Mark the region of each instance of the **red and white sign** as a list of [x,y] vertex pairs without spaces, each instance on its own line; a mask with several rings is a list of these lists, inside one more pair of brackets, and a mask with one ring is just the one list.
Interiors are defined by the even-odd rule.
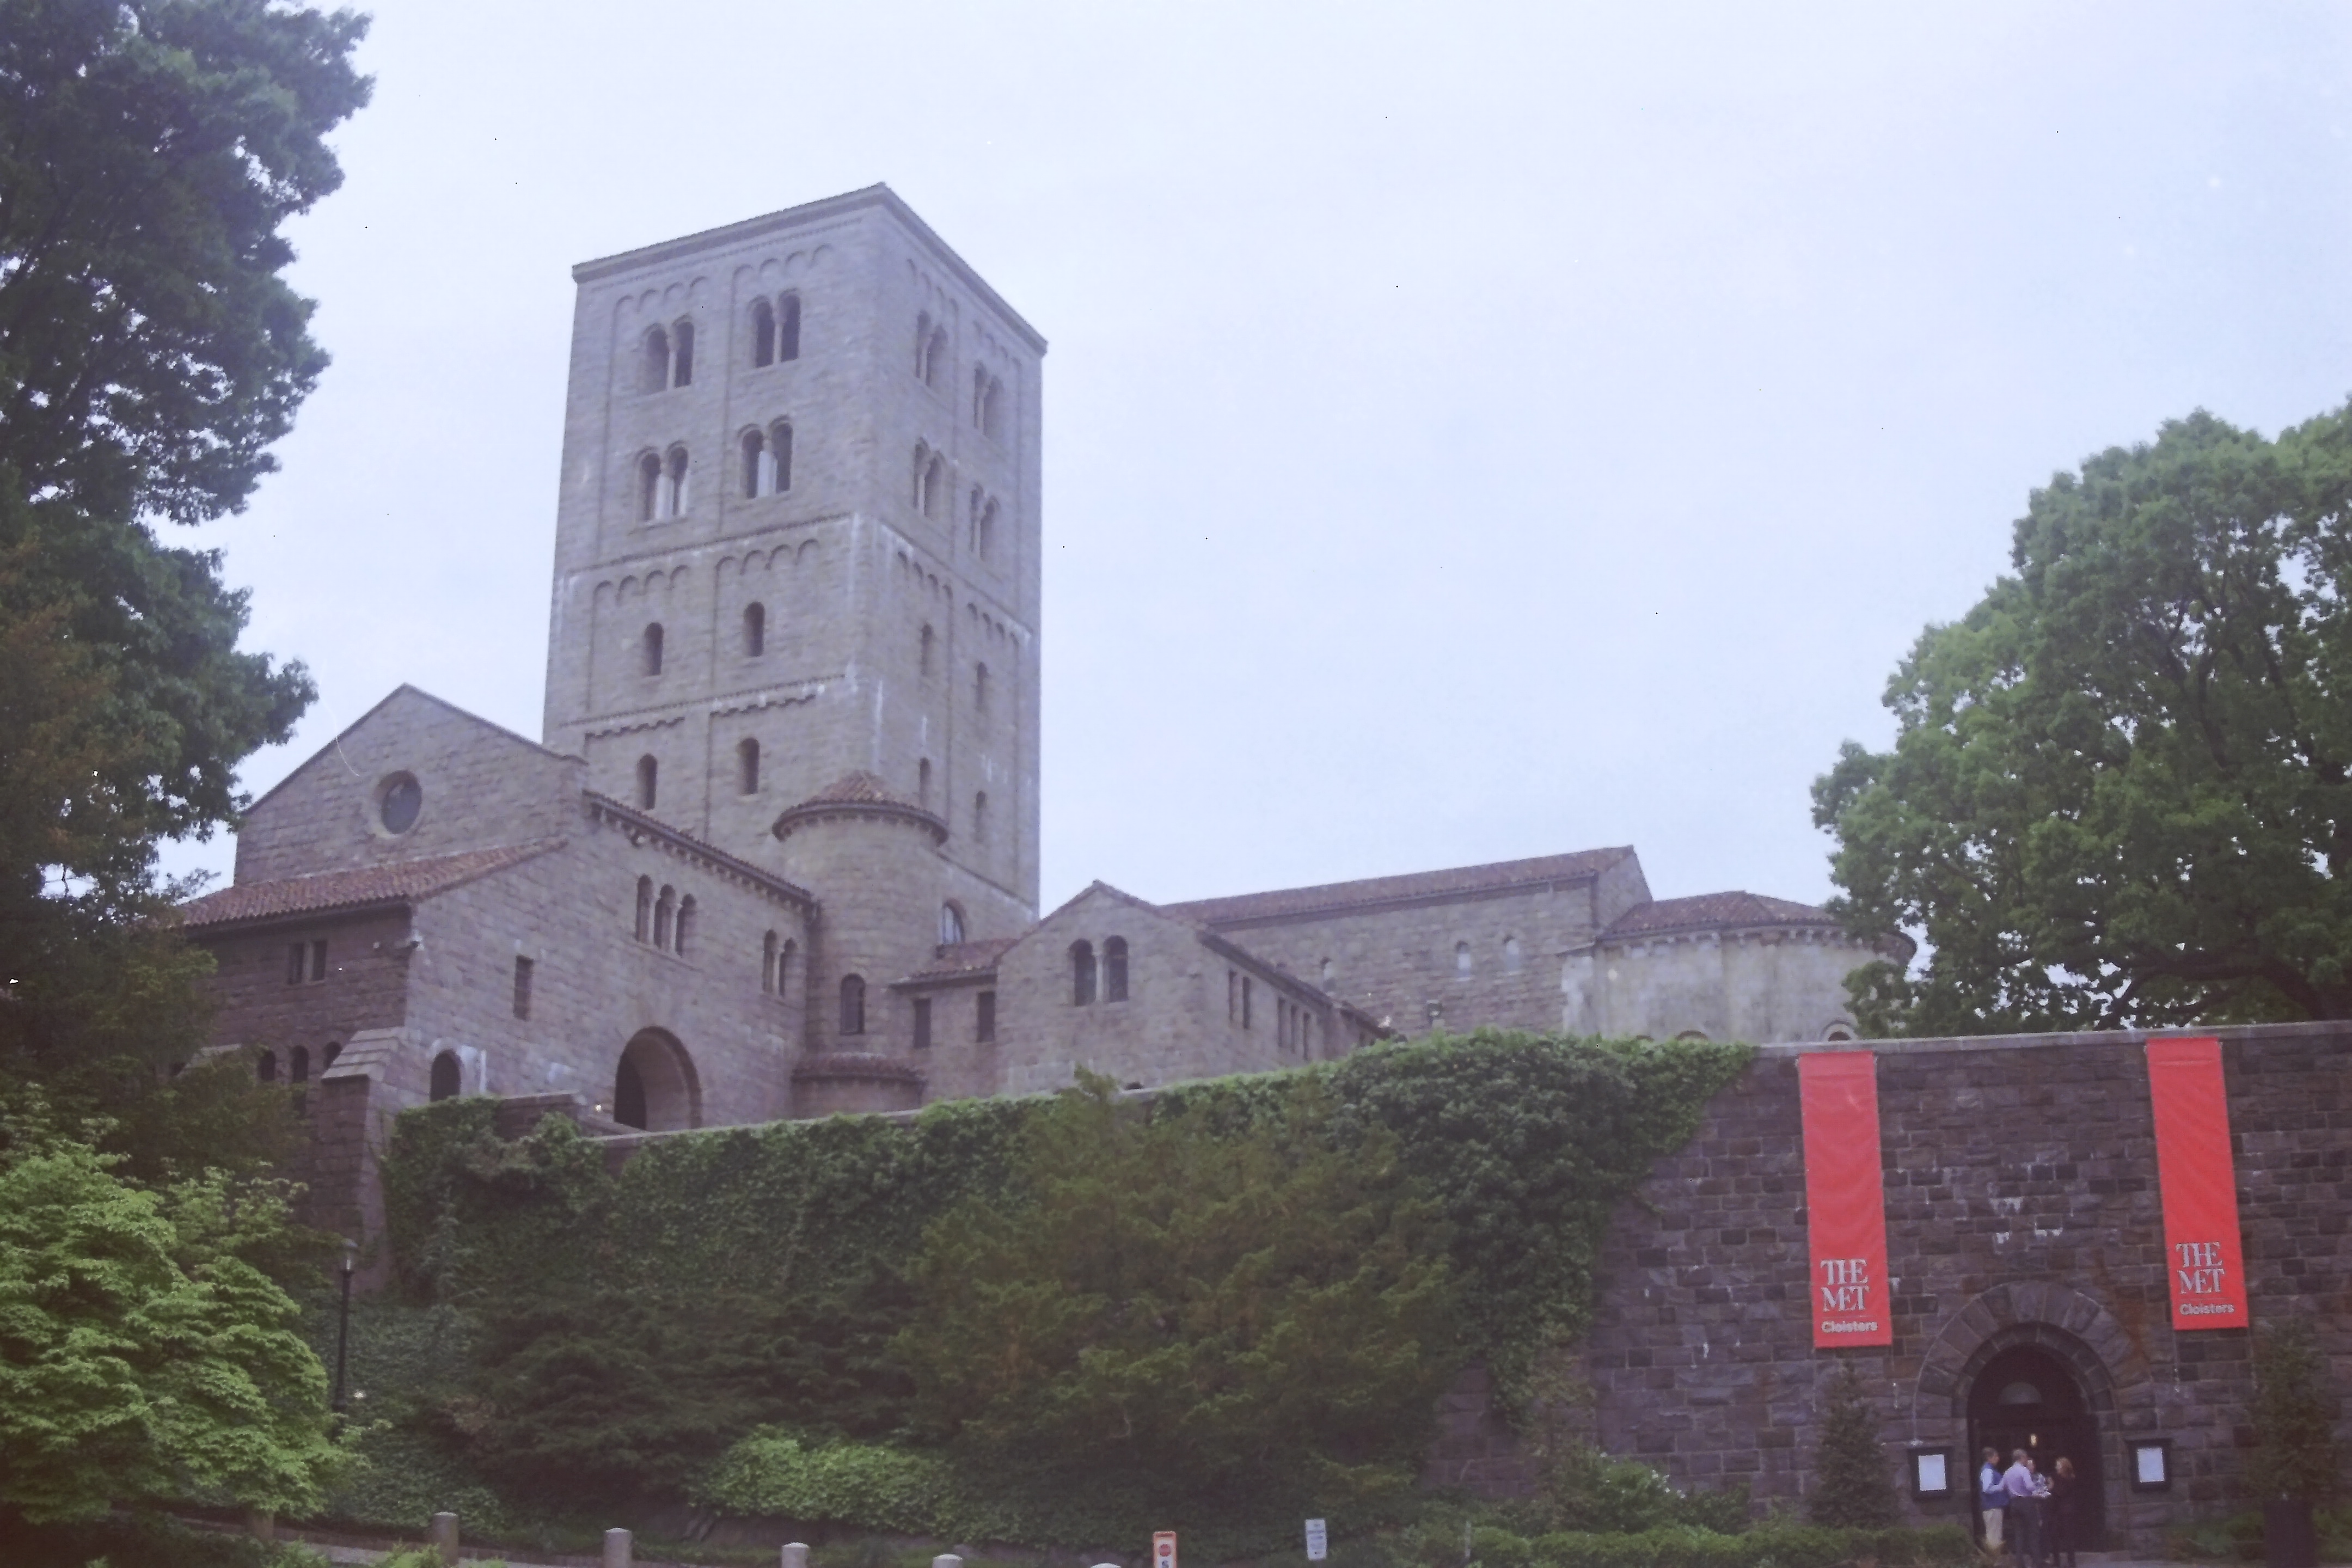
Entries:
[[2180,1331],[2246,1328],[2250,1321],[2241,1251],[2240,1230],[2223,1068],[2218,1038],[2151,1038],[2147,1046],[2174,1329]]
[[1153,1537],[1153,1557],[1154,1568],[1177,1568],[1177,1534],[1173,1531],[1157,1531]]
[[1809,1298],[1816,1348],[1892,1345],[1880,1131],[1874,1053],[1865,1051],[1805,1053],[1798,1058],[1810,1255]]

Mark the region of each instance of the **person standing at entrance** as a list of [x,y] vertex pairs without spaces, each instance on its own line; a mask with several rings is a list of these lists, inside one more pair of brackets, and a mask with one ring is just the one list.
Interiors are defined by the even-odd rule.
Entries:
[[1983,1449],[1979,1481],[1979,1495],[1984,1544],[1997,1553],[2003,1545],[2003,1530],[2007,1496],[2002,1482],[2002,1473],[1997,1447],[1988,1447]]
[[2069,1457],[2057,1459],[2050,1483],[2050,1496],[2046,1506],[2049,1540],[2045,1553],[2053,1568],[2076,1568],[2080,1498],[2074,1468]]
[[2027,1451],[2021,1447],[2014,1451],[2012,1464],[2001,1479],[2006,1500],[2005,1531],[2011,1552],[2024,1568],[2037,1568],[2041,1555],[2041,1500]]

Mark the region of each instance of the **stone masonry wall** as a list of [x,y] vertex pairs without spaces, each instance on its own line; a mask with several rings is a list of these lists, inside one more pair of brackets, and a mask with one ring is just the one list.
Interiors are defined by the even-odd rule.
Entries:
[[[1719,1095],[1693,1144],[1661,1163],[1617,1217],[1599,1267],[1599,1310],[1587,1354],[1603,1447],[1654,1462],[1685,1485],[1751,1484],[1758,1499],[1798,1500],[1809,1486],[1819,1382],[1841,1361],[1855,1363],[1874,1391],[1888,1445],[1950,1446],[1968,1469],[1969,1383],[1991,1354],[2016,1343],[2042,1346],[2072,1367],[2098,1419],[2108,1543],[2150,1552],[2171,1524],[2245,1506],[2249,1337],[2242,1330],[2175,1333],[2170,1326],[2144,1035],[2100,1034],[1877,1044],[1895,1345],[1821,1352],[1811,1349],[1796,1047],[1768,1048],[1741,1082]],[[2317,1325],[2342,1390],[2352,1386],[2352,1029],[2343,1025],[2221,1029],[2253,1324],[2300,1314]],[[2125,1436],[2171,1437],[2175,1482],[2168,1493],[2126,1488]],[[1908,1506],[1918,1520],[1965,1518],[1963,1499]]]

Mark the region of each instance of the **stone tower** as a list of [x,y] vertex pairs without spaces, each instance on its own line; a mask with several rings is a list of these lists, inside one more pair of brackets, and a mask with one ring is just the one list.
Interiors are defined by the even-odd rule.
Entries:
[[[1012,937],[1034,920],[1038,889],[1040,368],[1045,342],[887,188],[880,185],[579,266],[558,519],[544,731],[547,745],[586,757],[591,785],[759,865],[783,868],[779,818],[862,774],[854,795],[882,795],[938,820],[923,855],[794,854],[829,927],[906,926],[903,952],[862,952],[877,987],[916,968],[946,936]],[[812,952],[811,995],[822,1006],[835,964]]]

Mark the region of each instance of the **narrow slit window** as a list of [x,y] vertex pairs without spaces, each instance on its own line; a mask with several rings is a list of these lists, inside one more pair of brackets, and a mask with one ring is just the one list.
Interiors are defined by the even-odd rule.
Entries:
[[299,942],[289,945],[286,981],[288,984],[299,985],[304,980],[307,970],[307,952],[305,944]]
[[845,977],[840,984],[840,1033],[845,1036],[860,1036],[866,1031],[866,985],[861,976],[853,973]]
[[677,905],[675,889],[665,885],[660,890],[655,907],[653,946],[666,950],[671,946]]
[[988,811],[988,797],[985,792],[979,792],[975,794],[972,815],[974,842],[983,845],[987,843],[989,825]]
[[747,737],[740,742],[737,748],[739,780],[739,793],[747,795],[757,794],[761,786],[760,772],[761,759],[760,744],[756,739]]
[[656,807],[657,797],[658,766],[656,760],[649,754],[641,757],[636,766],[637,805],[641,809],[651,810]]
[[751,355],[753,367],[766,367],[774,362],[776,342],[776,321],[774,309],[769,301],[763,299],[754,301],[751,310]]
[[992,989],[979,991],[976,1000],[974,1039],[982,1043],[994,1041],[995,1036],[996,992]]
[[919,637],[919,674],[927,678],[933,673],[936,635],[932,627],[927,624],[921,627]]
[[648,942],[651,939],[651,926],[654,903],[654,885],[649,877],[641,877],[637,882],[635,900],[635,939],[640,942]]
[[793,480],[793,430],[790,422],[778,422],[768,431],[770,479],[767,493],[779,494],[790,491]]
[[682,446],[672,447],[668,453],[665,476],[666,516],[673,519],[685,516],[690,510],[689,462],[688,451]]
[[1069,951],[1072,971],[1072,997],[1074,1005],[1087,1005],[1095,1002],[1097,994],[1097,961],[1091,943],[1081,940],[1073,943]]
[[919,997],[912,1000],[912,1047],[918,1049],[929,1049],[932,1044],[931,1034],[932,1000],[928,997]]
[[665,390],[670,384],[671,362],[671,346],[667,331],[658,325],[648,330],[644,340],[644,365],[642,386],[646,393]]
[[746,605],[743,614],[743,646],[745,658],[761,658],[764,653],[765,610],[762,604],[755,602]]
[[926,810],[929,809],[932,780],[932,765],[929,759],[925,758],[919,761],[918,789],[918,805]]
[[740,439],[741,495],[746,499],[755,499],[770,493],[772,489],[771,462],[763,432],[755,428],[743,433]]
[[678,387],[689,385],[692,381],[694,363],[694,328],[691,321],[682,320],[675,324],[674,372],[672,384]]
[[310,980],[314,983],[325,981],[328,974],[328,944],[325,939],[318,939],[310,943]]
[[966,941],[966,931],[963,910],[956,902],[950,900],[941,906],[939,925],[939,940],[941,946],[954,946]]
[[639,500],[638,518],[641,522],[651,522],[660,516],[665,486],[665,479],[662,460],[658,455],[648,452],[640,457],[638,467],[639,481]]
[[649,677],[656,677],[662,674],[666,635],[661,623],[648,623],[641,636],[640,656],[641,674]]
[[297,1045],[289,1050],[289,1079],[290,1083],[299,1085],[307,1083],[310,1076],[310,1055],[307,1047]]
[[689,956],[692,936],[697,918],[697,902],[693,896],[688,895],[681,899],[677,908],[671,951],[681,957]]
[[984,717],[989,712],[990,684],[988,666],[983,662],[975,664],[973,697],[975,713]]
[[1102,948],[1103,983],[1103,994],[1105,1002],[1119,1002],[1127,1000],[1129,993],[1129,951],[1127,942],[1122,938],[1114,936],[1106,940]]
[[918,379],[929,381],[930,368],[931,321],[928,311],[919,313],[914,343],[914,373]]
[[763,994],[772,995],[778,992],[779,936],[772,930],[764,934],[762,949],[761,986]]
[[534,961],[528,957],[517,956],[513,963],[511,1006],[513,1016],[520,1020],[528,1020],[531,1014]]
[[777,358],[779,362],[797,360],[800,353],[802,306],[801,297],[796,293],[785,293],[778,300]]
[[278,1075],[278,1063],[274,1050],[265,1049],[258,1056],[256,1068],[257,1079],[263,1082],[276,1082]]

